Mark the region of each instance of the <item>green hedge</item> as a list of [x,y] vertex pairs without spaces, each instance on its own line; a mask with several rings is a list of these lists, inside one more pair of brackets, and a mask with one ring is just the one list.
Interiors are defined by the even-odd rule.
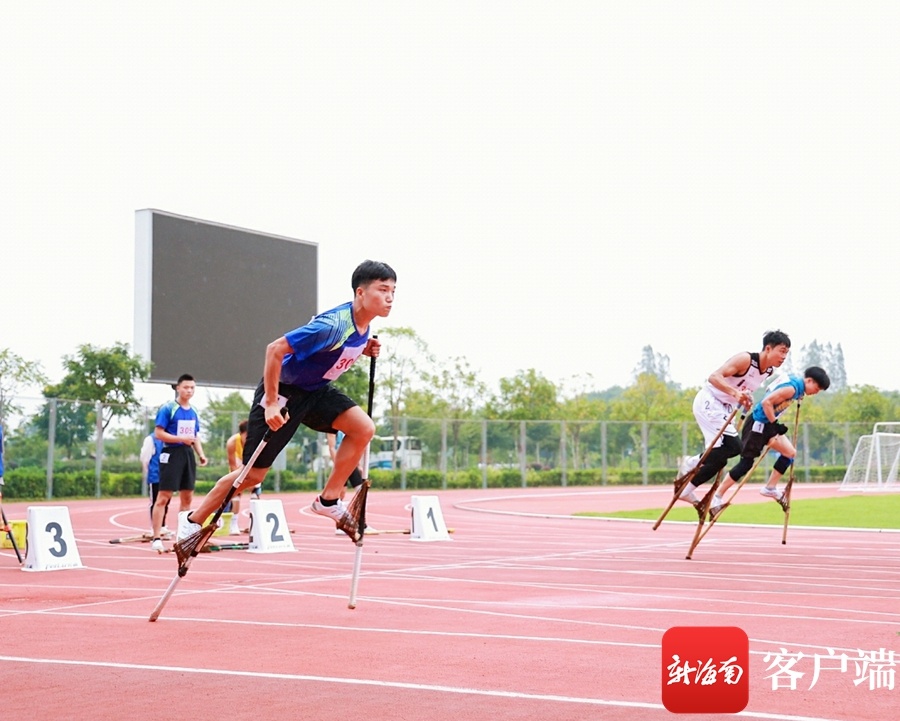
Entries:
[[[413,490],[442,489],[443,477],[439,471],[427,470],[411,470],[406,472],[406,488]],[[492,488],[522,488],[522,476],[519,469],[487,469],[487,487]],[[450,489],[482,488],[484,475],[481,469],[448,472],[446,486]],[[526,473],[526,487],[562,487],[562,472],[557,469],[535,471],[530,469]],[[566,475],[566,486],[604,486],[603,474],[600,469],[569,470]],[[639,469],[607,469],[606,485],[638,486],[643,484],[643,472]],[[370,474],[374,487],[384,489],[401,489],[401,471],[374,469]],[[846,470],[842,467],[812,467],[809,481],[817,483],[841,482]],[[670,485],[675,478],[672,469],[648,469],[648,485]],[[797,481],[806,481],[805,468],[797,468],[796,473]],[[761,474],[757,480],[761,481],[765,478]]]
[[[5,475],[4,497],[8,499],[30,500],[45,499],[47,488],[46,472],[39,468],[22,468],[13,470]],[[96,497],[97,488],[95,470],[53,471],[53,498],[60,498]],[[102,497],[123,497],[140,496],[142,477],[140,472],[117,473],[104,470],[100,476],[100,489]]]
[[[279,483],[280,492],[307,492],[316,490],[316,481],[315,476],[301,475],[286,470],[280,472]],[[209,478],[198,479],[195,486],[195,495],[205,495],[213,486],[221,475]],[[274,471],[270,471],[263,484],[263,490],[273,492],[275,488],[276,475]]]
[[11,500],[16,499],[38,499],[46,497],[46,473],[43,468],[26,468],[7,470],[4,475],[4,483],[3,492],[4,498]]
[[[4,497],[10,500],[34,500],[46,498],[46,474],[43,468],[28,467],[8,470],[5,476]],[[95,469],[53,470],[53,498],[96,497]],[[101,497],[139,497],[141,490],[141,472],[133,470],[117,471],[104,469],[101,473]],[[406,472],[406,490],[441,490],[445,481],[439,470],[411,470]],[[287,470],[280,473],[280,492],[310,492],[316,489],[315,475],[295,473]],[[480,468],[448,472],[446,486],[450,489],[483,488],[483,473]],[[487,484],[488,488],[518,488],[522,486],[521,472],[517,469],[487,469]],[[560,470],[530,470],[526,470],[526,486],[531,487],[562,487],[562,474]],[[567,471],[566,486],[603,486],[603,477],[600,468]],[[400,470],[372,469],[371,476],[373,487],[379,489],[400,489],[402,477]],[[606,485],[640,485],[644,482],[642,470],[608,469]],[[816,483],[835,483],[842,481],[846,469],[842,467],[812,467],[809,480]],[[198,478],[195,495],[205,495],[223,473],[225,468],[217,470],[198,468]],[[670,469],[651,469],[648,473],[649,485],[671,485],[674,476]],[[265,489],[275,491],[275,474],[271,470],[265,481]],[[796,480],[806,482],[806,468],[796,468]],[[765,477],[761,472],[755,480],[762,481]]]

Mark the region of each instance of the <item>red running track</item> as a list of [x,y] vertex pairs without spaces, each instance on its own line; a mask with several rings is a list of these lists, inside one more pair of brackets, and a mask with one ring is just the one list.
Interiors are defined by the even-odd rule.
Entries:
[[[83,501],[67,503],[84,568],[30,573],[21,571],[11,550],[0,551],[0,706],[8,717],[137,720],[160,718],[271,719],[323,719],[497,721],[528,719],[660,719],[672,716],[661,704],[661,638],[671,626],[739,626],[750,636],[750,701],[742,716],[765,719],[889,720],[900,706],[900,681],[890,690],[887,664],[874,690],[854,668],[822,670],[813,688],[814,659],[886,649],[900,666],[900,534],[791,528],[786,547],[781,545],[781,527],[755,528],[718,523],[688,561],[684,557],[695,526],[666,522],[654,533],[650,523],[571,518],[577,511],[664,506],[670,490],[652,488],[507,489],[423,492],[438,495],[447,525],[455,530],[451,541],[413,542],[405,535],[376,535],[365,540],[357,609],[346,608],[355,547],[325,520],[305,513],[311,494],[281,494],[297,553],[265,554],[230,551],[199,555],[156,624],[146,619],[176,572],[174,554],[154,554],[147,544],[110,545],[108,539],[143,531],[147,512],[142,500]],[[371,493],[368,519],[376,529],[408,528],[410,491]],[[794,668],[803,672],[796,689],[773,688],[771,660],[779,650],[806,655]],[[838,493],[833,487],[797,487],[795,497]],[[24,519],[27,504],[6,504],[7,516]],[[763,500],[749,487],[742,501]]]

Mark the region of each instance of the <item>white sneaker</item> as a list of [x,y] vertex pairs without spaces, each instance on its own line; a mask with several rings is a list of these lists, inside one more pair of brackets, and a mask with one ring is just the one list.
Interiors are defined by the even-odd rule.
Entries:
[[182,540],[192,535],[201,529],[201,525],[197,523],[189,521],[188,517],[190,512],[183,512],[180,516],[178,529],[177,540]]
[[161,538],[166,539],[171,539],[174,535],[172,531],[165,526],[161,527]]
[[348,511],[346,506],[342,501],[338,500],[334,506],[326,506],[321,503],[321,498],[317,497],[311,505],[311,510],[318,515],[322,515],[331,519],[335,522],[336,528],[346,534],[355,542],[359,542],[361,537],[356,520],[351,515]]
[[336,522],[340,521],[348,513],[346,506],[340,499],[333,506],[326,506],[321,503],[321,499],[318,495],[311,505],[311,510],[315,513],[330,518]]
[[717,508],[723,505],[723,499],[714,493],[711,504],[711,508]]
[[776,489],[772,489],[767,487],[764,487],[760,490],[760,494],[766,497],[775,499],[776,500],[780,500],[784,494]]
[[164,544],[160,538],[157,538],[152,541],[151,545],[151,549],[159,553],[163,553],[165,550]]
[[687,483],[681,493],[678,499],[693,503],[699,502],[699,500],[694,493],[695,485],[694,487],[691,483]]
[[240,532],[238,520],[236,517],[232,517],[229,531],[229,535],[240,535]]

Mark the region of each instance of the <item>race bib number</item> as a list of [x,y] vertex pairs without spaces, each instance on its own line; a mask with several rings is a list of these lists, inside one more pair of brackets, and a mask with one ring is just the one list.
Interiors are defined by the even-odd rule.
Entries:
[[167,464],[169,459],[169,453],[165,452],[167,453],[161,453],[159,459],[160,464]]
[[752,427],[752,431],[758,433],[762,433],[765,425],[764,423],[759,421],[755,421]]
[[363,352],[365,345],[351,347],[346,345],[343,349],[341,355],[331,368],[325,373],[323,377],[328,380],[332,381],[336,379],[345,372],[350,369],[355,361]]
[[176,434],[178,438],[193,439],[195,436],[195,421],[191,420],[179,420],[177,423],[177,427]]

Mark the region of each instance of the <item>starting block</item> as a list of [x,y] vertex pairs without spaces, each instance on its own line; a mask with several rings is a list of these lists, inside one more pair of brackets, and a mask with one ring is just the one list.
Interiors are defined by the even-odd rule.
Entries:
[[[20,551],[26,551],[27,527],[27,522],[24,520],[10,520],[9,525],[10,531]],[[9,537],[6,532],[0,532],[0,548],[7,549],[12,549],[13,545]]]
[[[217,537],[229,535],[231,519],[233,514],[229,511],[221,515],[217,523],[217,527],[212,535]],[[178,513],[178,525],[177,538],[181,539],[188,535],[186,525],[188,524],[187,517],[191,511],[183,511]],[[203,526],[210,522],[214,514],[210,514],[204,522]]]
[[22,571],[44,571],[83,567],[77,547],[67,506],[32,506],[27,508],[27,552]]
[[416,541],[432,541],[451,540],[446,526],[443,517],[438,496],[434,495],[427,496],[411,496],[411,524],[410,539]]
[[252,499],[250,503],[250,531],[248,551],[252,553],[265,553],[294,552],[295,550],[287,523],[282,502],[278,499],[270,499],[264,500]]
[[[211,534],[215,537],[226,536],[230,535],[230,531],[231,521],[233,516],[233,512],[226,512],[221,515],[217,525],[217,529]],[[211,514],[209,518],[205,521],[208,523],[214,514]]]

